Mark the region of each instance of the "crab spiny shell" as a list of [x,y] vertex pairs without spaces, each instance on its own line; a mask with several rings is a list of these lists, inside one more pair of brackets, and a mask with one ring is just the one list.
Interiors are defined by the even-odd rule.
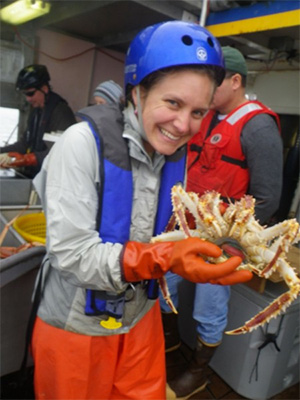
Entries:
[[[300,239],[299,223],[294,219],[286,220],[271,227],[263,227],[254,216],[255,199],[248,195],[243,196],[239,201],[231,202],[223,214],[220,212],[221,204],[220,194],[214,191],[208,191],[201,196],[191,192],[186,192],[179,184],[172,188],[171,194],[173,210],[179,229],[152,238],[151,242],[174,240],[181,240],[187,237],[191,236],[215,242],[221,239],[234,239],[243,249],[246,254],[246,264],[242,264],[239,269],[249,269],[258,275],[267,279],[276,271],[283,278],[290,290],[281,295],[268,306],[250,320],[242,327],[226,333],[231,334],[237,334],[250,332],[286,310],[286,308],[300,295],[300,280],[294,270],[285,259],[291,245],[297,243]],[[196,229],[190,229],[186,216],[187,211],[194,217]],[[224,261],[224,255],[214,261],[219,262]]]

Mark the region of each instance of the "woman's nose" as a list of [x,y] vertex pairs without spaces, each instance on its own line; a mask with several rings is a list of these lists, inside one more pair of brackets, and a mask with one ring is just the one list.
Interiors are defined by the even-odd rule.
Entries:
[[190,127],[190,115],[188,115],[188,114],[183,112],[178,114],[174,122],[174,125],[179,132],[185,133],[189,131]]

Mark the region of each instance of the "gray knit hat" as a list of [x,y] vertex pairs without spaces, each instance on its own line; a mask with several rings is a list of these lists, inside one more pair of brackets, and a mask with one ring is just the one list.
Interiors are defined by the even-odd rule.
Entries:
[[247,65],[245,59],[243,55],[240,51],[235,48],[229,46],[225,46],[221,48],[224,56],[225,67],[226,71],[230,71],[241,74],[241,75],[246,76],[247,76],[248,69],[247,71]]
[[119,103],[121,97],[123,93],[122,88],[117,83],[112,80],[107,81],[103,82],[97,86],[93,94],[93,97],[98,96],[105,99],[106,100],[108,104]]

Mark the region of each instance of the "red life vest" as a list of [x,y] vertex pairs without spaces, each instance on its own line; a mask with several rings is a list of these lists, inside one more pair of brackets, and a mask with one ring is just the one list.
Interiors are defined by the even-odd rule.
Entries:
[[249,101],[236,108],[214,127],[207,137],[207,133],[214,117],[216,117],[216,112],[211,110],[202,121],[200,130],[188,144],[188,171],[187,190],[196,192],[202,195],[205,191],[212,190],[219,192],[224,200],[229,198],[238,199],[242,197],[247,191],[250,178],[246,160],[242,150],[240,138],[243,128],[248,121],[256,115],[263,113],[268,114],[274,117],[279,127],[281,126],[277,114],[272,111],[261,103],[257,101]]

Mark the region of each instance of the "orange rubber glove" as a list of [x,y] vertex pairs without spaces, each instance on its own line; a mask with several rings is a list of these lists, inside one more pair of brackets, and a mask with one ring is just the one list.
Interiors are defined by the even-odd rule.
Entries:
[[241,264],[241,258],[236,256],[230,258],[226,261],[218,264],[211,264],[205,261],[200,255],[215,257],[219,257],[223,251],[215,244],[196,238],[188,238],[183,240],[175,242],[167,242],[148,244],[138,242],[130,241],[125,244],[121,258],[121,262],[122,270],[125,281],[130,282],[160,278],[168,271],[175,273],[190,281],[197,283],[208,283],[226,285],[230,285],[245,282],[252,278],[252,273],[246,270],[240,271],[234,271]]
[[10,152],[8,153],[9,157],[13,158],[13,160],[8,164],[5,165],[8,167],[15,167],[32,166],[36,166],[37,164],[37,160],[35,154],[33,153],[22,154],[14,152]]

